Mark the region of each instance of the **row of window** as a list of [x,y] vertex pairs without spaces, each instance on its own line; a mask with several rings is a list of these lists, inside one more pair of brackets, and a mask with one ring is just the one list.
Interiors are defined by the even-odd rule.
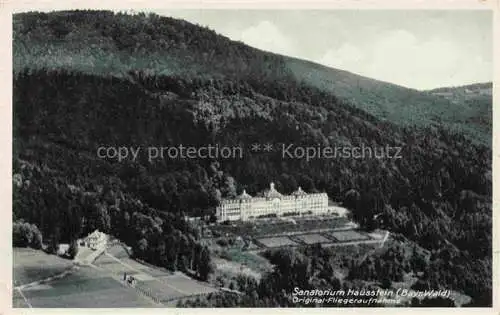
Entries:
[[305,203],[306,202],[298,204],[296,203],[284,203],[278,204],[272,203],[260,205],[252,204],[254,205],[243,207],[237,207],[240,208],[246,209],[253,208],[274,208],[278,207],[285,208],[292,208],[300,206],[312,206],[310,205],[317,206],[327,206],[327,203],[321,202],[309,202]]
[[[322,207],[324,206],[316,205],[318,206],[302,207],[288,207],[279,209],[273,208],[261,208],[245,209],[241,209],[247,214],[256,213],[260,214],[265,213],[282,212],[299,211],[305,211],[309,209],[312,210],[319,210],[323,209],[327,210],[327,207]],[[230,215],[235,214],[240,214],[242,211],[239,209],[225,209],[220,212],[223,214],[228,214]]]
[[[233,219],[240,218],[241,216],[241,212],[239,211],[221,211],[223,212],[219,215],[224,219],[228,219],[229,217],[233,217]],[[252,217],[273,213],[277,213],[278,215],[277,211],[272,211],[260,210],[260,212],[259,209],[253,211],[244,213],[248,217]],[[283,211],[279,211],[279,213],[283,213],[298,212],[302,213],[307,211],[308,210],[300,209],[288,209]],[[320,207],[322,208],[309,209],[316,213],[328,212],[328,209],[324,207]]]
[[323,203],[310,203],[308,204],[296,205],[294,204],[277,206],[279,205],[268,205],[257,207],[229,207],[231,208],[226,207],[222,207],[221,210],[224,211],[262,211],[269,210],[267,211],[278,209],[289,209],[306,208],[310,207],[312,208],[325,207],[325,209],[327,205]]
[[[286,199],[282,200],[278,199],[274,201],[280,202],[280,201],[284,203],[287,202],[302,202],[306,201],[317,202],[327,202],[327,197],[321,196],[316,197],[316,196],[313,197],[309,196],[309,197],[293,199]],[[232,200],[228,200],[226,204],[223,200],[223,205],[237,206],[241,204]],[[249,199],[249,203],[255,203],[259,202],[259,203],[263,202],[267,203],[272,201],[270,200],[255,200]]]

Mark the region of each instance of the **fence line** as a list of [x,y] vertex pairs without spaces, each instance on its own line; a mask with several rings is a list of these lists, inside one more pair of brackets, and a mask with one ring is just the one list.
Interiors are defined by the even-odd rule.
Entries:
[[[139,293],[153,300],[156,304],[163,305],[162,303],[169,302],[182,299],[198,297],[199,296],[206,296],[209,292],[197,293],[191,294],[187,294],[182,296],[165,298],[161,298],[154,293],[152,289],[142,287],[137,279],[133,278],[133,275],[127,275],[126,279],[123,277],[126,272],[107,269],[112,275],[127,286],[134,288]],[[188,277],[191,280],[216,290],[215,292],[222,291],[228,293],[241,295],[242,293],[238,291],[215,286],[208,283],[203,282],[203,283],[195,279]],[[159,267],[143,261],[139,259],[133,259],[140,263],[151,268],[157,268]],[[113,245],[120,245],[127,250],[127,248],[120,242],[113,242],[112,246]],[[130,283],[128,277],[132,277],[132,278],[135,283]],[[176,273],[168,271],[172,275]]]
[[[129,280],[131,278],[125,279],[124,279],[117,273],[119,272],[113,272],[115,275],[120,277],[120,281],[124,282],[125,284],[126,285],[133,288],[138,292],[143,295],[151,299],[157,304],[162,304],[160,298],[155,294],[154,294],[152,290],[147,288],[144,288],[135,284],[130,283]],[[132,281],[138,281],[132,278],[133,279],[135,280]]]
[[135,285],[130,285],[140,293],[148,297],[158,304],[162,304],[160,298],[153,293],[151,289],[143,288],[139,286]]

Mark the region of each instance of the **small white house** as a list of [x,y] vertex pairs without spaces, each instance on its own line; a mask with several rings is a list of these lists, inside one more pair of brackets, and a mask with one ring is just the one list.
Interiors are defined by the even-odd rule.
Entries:
[[69,244],[59,244],[57,248],[57,255],[61,256],[66,255],[69,249]]
[[87,236],[84,240],[84,246],[86,246],[94,250],[104,247],[106,244],[107,238],[105,233],[101,232],[96,229],[96,230]]

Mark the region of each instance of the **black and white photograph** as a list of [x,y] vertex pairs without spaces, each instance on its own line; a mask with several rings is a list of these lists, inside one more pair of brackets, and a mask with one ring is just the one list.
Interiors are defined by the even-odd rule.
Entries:
[[12,272],[11,297],[13,309],[74,308],[406,308],[492,308],[494,293],[493,268],[493,65],[494,13],[492,9],[369,9],[157,8],[145,4],[143,8],[16,9],[12,14],[12,160]]

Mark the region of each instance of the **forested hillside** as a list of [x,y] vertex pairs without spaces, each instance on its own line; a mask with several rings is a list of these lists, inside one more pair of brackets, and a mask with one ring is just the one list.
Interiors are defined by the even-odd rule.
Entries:
[[429,93],[425,93],[294,58],[267,53],[231,40],[208,29],[181,20],[150,14],[140,13],[134,16],[106,11],[79,11],[75,12],[29,13],[16,15],[14,19],[14,68],[17,72],[27,66],[33,69],[42,67],[70,69],[89,73],[124,76],[131,70],[141,69],[150,73],[166,75],[179,75],[185,78],[227,78],[231,80],[243,80],[252,85],[259,85],[263,88],[263,82],[282,82],[277,91],[272,84],[266,91],[279,98],[287,96],[283,88],[293,82],[301,87],[314,87],[322,91],[332,93],[348,103],[381,119],[401,125],[434,126],[445,127],[451,132],[465,135],[476,142],[491,146],[491,128],[484,127],[491,124],[491,117],[469,111],[461,105]]
[[[211,215],[221,197],[230,196],[245,189],[253,195],[274,181],[278,190],[288,193],[300,186],[307,191],[326,191],[331,199],[342,202],[353,211],[354,218],[366,229],[386,228],[415,246],[432,254],[424,264],[407,264],[421,273],[422,283],[433,288],[441,287],[464,292],[473,298],[473,304],[485,306],[491,303],[491,148],[470,139],[470,132],[451,131],[446,122],[438,125],[425,110],[421,116],[434,122],[412,126],[371,114],[371,110],[338,95],[332,90],[299,78],[289,66],[290,59],[256,50],[218,35],[212,31],[178,20],[151,15],[131,16],[109,12],[78,11],[59,13],[29,13],[14,16],[14,220],[23,220],[38,227],[44,239],[53,244],[70,241],[96,228],[115,235],[133,246],[135,255],[159,265],[193,272],[205,279],[210,271],[210,256],[199,240],[199,233],[184,220],[184,216]],[[166,146],[179,144],[192,145],[216,144],[245,147],[244,159],[165,159],[151,163],[143,158],[119,162],[96,157],[96,150],[102,146]],[[286,159],[278,152],[256,153],[249,149],[252,143],[336,146],[402,147],[402,159]],[[291,262],[275,260],[278,268],[261,283],[262,288],[240,300],[241,304],[260,304],[266,295],[266,305],[284,305],[281,293],[273,282],[306,285],[308,277],[297,279],[284,271]],[[301,265],[322,254],[321,266],[327,269],[329,253],[317,250],[290,254],[292,262]],[[417,99],[430,100],[436,111],[448,111],[452,103],[417,92],[406,91]],[[362,264],[350,277],[377,279],[382,278],[371,268]],[[381,97],[391,92],[383,88]],[[372,104],[382,106],[377,97]]]
[[456,87],[441,88],[428,91],[432,95],[447,99],[452,102],[454,106],[461,109],[461,116],[464,122],[487,134],[492,134],[492,115],[493,101],[492,97],[493,93],[493,87],[491,82],[489,83],[482,83]]

